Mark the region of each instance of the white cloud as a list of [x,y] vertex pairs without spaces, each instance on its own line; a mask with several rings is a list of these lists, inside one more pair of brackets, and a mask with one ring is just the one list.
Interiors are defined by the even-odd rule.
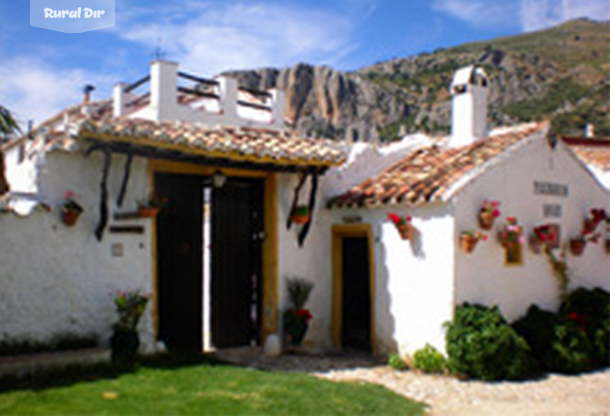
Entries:
[[533,31],[542,29],[553,26],[572,19],[586,17],[598,20],[610,20],[610,3],[606,0],[521,0],[521,22],[524,31]]
[[145,45],[153,50],[161,38],[161,45],[169,59],[177,61],[185,68],[201,74],[212,75],[226,70],[270,66],[282,66],[304,61],[335,65],[356,47],[351,42],[352,23],[345,17],[323,11],[258,3],[260,4],[226,4],[212,8],[199,4],[191,7],[187,18],[184,13],[178,17],[160,22],[146,23],[139,17],[124,28],[118,27],[118,34],[125,39]]
[[439,11],[462,20],[475,27],[489,27],[501,25],[503,26],[514,24],[514,19],[518,14],[518,9],[516,4],[513,0],[495,1],[473,0],[435,0],[432,4],[433,10]]
[[[66,107],[80,102],[82,88],[85,84],[90,83],[103,90],[107,90],[111,82],[109,76],[89,73],[76,69],[58,69],[50,66],[39,60],[28,58],[18,58],[13,60],[0,63],[0,97],[2,97],[2,104],[11,110],[20,124],[25,127],[27,120],[33,119],[37,125]],[[108,96],[109,91],[99,93],[96,89],[95,96]]]

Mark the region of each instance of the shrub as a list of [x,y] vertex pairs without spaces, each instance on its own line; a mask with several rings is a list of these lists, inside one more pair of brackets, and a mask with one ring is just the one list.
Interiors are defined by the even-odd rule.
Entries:
[[530,355],[527,343],[505,320],[497,307],[490,308],[480,305],[473,305],[466,303],[456,308],[454,319],[448,324],[446,337],[449,369],[454,372],[478,379],[486,380],[523,379],[537,371],[537,364]]
[[564,318],[575,322],[585,331],[589,340],[592,345],[592,363],[594,367],[602,367],[610,365],[610,293],[600,288],[591,289],[579,288],[569,294],[560,307],[560,313]]
[[415,352],[413,356],[413,367],[426,373],[443,373],[447,367],[447,361],[443,354],[427,343],[423,348]]
[[405,360],[395,353],[391,354],[390,355],[388,361],[389,366],[393,368],[395,370],[402,370],[406,368],[407,366]]
[[591,362],[592,350],[590,341],[577,323],[559,316],[551,312],[542,310],[535,305],[532,305],[525,316],[514,323],[513,326],[518,333],[526,339],[534,356],[539,362],[544,370],[565,373],[575,373],[591,369]]

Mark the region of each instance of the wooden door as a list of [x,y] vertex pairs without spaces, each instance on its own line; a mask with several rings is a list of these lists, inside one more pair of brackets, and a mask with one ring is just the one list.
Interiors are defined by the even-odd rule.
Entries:
[[202,178],[198,176],[156,173],[155,178],[155,197],[167,199],[167,203],[157,219],[157,251],[159,327],[159,338],[164,341],[169,350],[202,351],[202,309],[203,299],[202,280],[203,261],[202,257],[203,237],[203,189]]
[[262,311],[262,257],[261,246],[264,228],[263,219],[263,185],[261,181],[229,178],[223,187],[212,191],[212,282],[211,286],[212,302],[211,308],[212,342],[216,348],[243,346],[260,342]]

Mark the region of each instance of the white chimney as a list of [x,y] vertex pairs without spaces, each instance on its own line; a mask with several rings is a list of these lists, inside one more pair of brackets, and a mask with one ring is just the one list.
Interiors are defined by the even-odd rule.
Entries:
[[124,91],[129,86],[125,83],[120,82],[115,84],[113,90],[113,117],[120,117],[125,113],[128,96],[129,94]]
[[284,114],[286,102],[285,97],[284,91],[276,88],[270,90],[272,105],[272,123],[277,127],[283,129],[285,125],[284,124]]
[[452,105],[452,120],[450,146],[455,147],[467,145],[472,143],[478,139],[485,137],[487,130],[487,100],[489,84],[488,77],[483,69],[472,66],[459,69],[455,74],[451,85]]
[[156,120],[158,121],[175,119],[178,105],[177,100],[177,92],[178,80],[177,75],[178,63],[160,60],[156,60],[151,63],[150,78],[150,106]]
[[238,123],[237,105],[238,97],[238,87],[237,80],[233,78],[225,76],[220,76],[216,78],[219,84],[220,105],[223,115],[226,119],[228,124],[233,124]]

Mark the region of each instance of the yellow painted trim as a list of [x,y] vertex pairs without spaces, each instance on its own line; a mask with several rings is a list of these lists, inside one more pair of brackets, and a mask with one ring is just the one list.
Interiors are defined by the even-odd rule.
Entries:
[[376,283],[374,245],[374,235],[370,224],[351,224],[347,225],[332,225],[332,241],[331,245],[332,259],[332,300],[331,323],[331,335],[334,348],[341,348],[342,320],[342,296],[343,292],[342,265],[343,252],[342,247],[342,239],[345,237],[367,237],[369,254],[369,266],[371,325],[370,331],[371,339],[371,347],[373,355],[377,353],[376,321],[375,317],[376,301]]
[[279,298],[278,294],[279,272],[279,253],[278,230],[279,224],[278,205],[277,174],[270,174],[265,180],[264,208],[265,236],[262,247],[263,251],[263,316],[261,340],[263,346],[267,336],[278,331],[279,311]]
[[206,176],[210,176],[219,171],[227,176],[249,178],[266,178],[270,172],[250,170],[244,170],[228,168],[222,168],[209,165],[202,165],[191,163],[166,161],[162,160],[151,159],[149,163],[152,168],[155,172],[185,174]]
[[79,134],[81,137],[110,142],[126,143],[152,147],[160,149],[179,151],[186,154],[203,156],[211,158],[227,159],[234,161],[287,166],[292,166],[296,165],[303,166],[316,166],[325,167],[338,166],[344,162],[343,158],[336,161],[319,161],[300,158],[275,158],[268,156],[262,156],[254,154],[250,155],[244,155],[232,150],[227,152],[207,150],[184,144],[169,143],[159,140],[152,139],[147,137],[140,137],[136,138],[125,136],[117,136],[109,134],[85,131]]

